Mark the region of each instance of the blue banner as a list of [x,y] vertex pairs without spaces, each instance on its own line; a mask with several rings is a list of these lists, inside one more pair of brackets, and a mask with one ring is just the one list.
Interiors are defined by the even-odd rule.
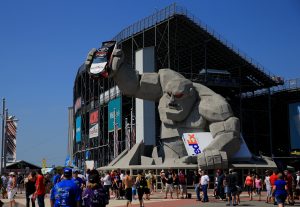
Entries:
[[76,119],[76,126],[75,124],[76,128],[76,143],[80,142],[81,140],[81,119],[82,121],[81,116],[78,116]]
[[109,100],[108,107],[108,131],[114,131],[114,118],[115,116],[116,128],[120,129],[121,127],[122,129],[121,108],[121,97],[117,97],[117,98],[110,101]]

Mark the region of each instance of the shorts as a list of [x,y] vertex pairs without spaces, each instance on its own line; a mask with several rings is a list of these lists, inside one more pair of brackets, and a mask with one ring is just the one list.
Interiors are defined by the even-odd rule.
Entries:
[[269,189],[267,188],[266,192],[267,190],[267,197],[272,197],[272,189],[270,187]]
[[186,185],[181,184],[180,183],[179,188],[181,192],[182,193],[186,193],[187,192],[187,188]]
[[256,192],[259,196],[261,193],[261,188],[256,188]]
[[229,191],[229,188],[230,187],[226,186],[224,188],[224,192],[226,195]]
[[228,187],[227,194],[228,197],[232,196],[236,196],[237,194],[237,188],[235,187]]
[[128,201],[132,202],[132,188],[126,188],[125,191],[125,197]]
[[116,183],[115,182],[112,186],[113,191],[114,190],[118,190],[118,187]]
[[150,194],[150,190],[147,186],[145,189],[144,187],[144,193],[146,194]]
[[252,193],[253,189],[252,186],[247,186],[246,184],[246,188],[248,193]]
[[166,192],[173,192],[173,184],[170,184],[166,183]]
[[137,193],[136,189],[132,189],[132,194],[135,196]]
[[275,195],[276,202],[279,204],[284,204],[287,196],[285,195]]
[[143,195],[145,194],[144,188],[139,188],[137,189],[138,195],[138,199],[141,200],[143,199]]
[[7,193],[9,201],[15,200],[14,199],[15,195],[17,191],[16,189],[11,189],[13,190],[9,190]]
[[293,195],[293,191],[292,188],[288,188],[287,191],[288,195],[291,196]]

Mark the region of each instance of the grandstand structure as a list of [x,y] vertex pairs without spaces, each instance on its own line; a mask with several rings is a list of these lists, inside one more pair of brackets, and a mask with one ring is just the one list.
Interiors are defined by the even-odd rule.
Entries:
[[[261,154],[272,155],[275,148],[272,138],[273,133],[272,122],[273,98],[278,93],[273,91],[274,87],[284,87],[283,80],[267,71],[263,67],[205,24],[183,7],[172,4],[154,13],[121,30],[113,39],[117,41],[118,47],[122,49],[125,55],[125,61],[135,69],[135,52],[141,48],[150,47],[155,47],[155,55],[156,71],[162,68],[170,68],[180,73],[194,82],[204,84],[227,99],[231,105],[235,115],[241,119],[241,130],[245,140],[254,154]],[[134,98],[124,97],[112,79],[92,79],[86,70],[83,64],[79,69],[74,84],[73,100],[74,112],[74,126],[76,117],[81,117],[81,141],[74,141],[73,150],[74,163],[79,167],[84,167],[84,160],[95,160],[95,167],[106,166],[114,157],[112,151],[117,144],[118,154],[128,148],[126,141],[128,137],[128,123],[130,127],[130,137],[134,132],[134,102]],[[120,96],[122,101],[122,126],[112,133],[108,129],[108,103],[113,99]],[[98,110],[99,118],[99,136],[89,139],[89,114]],[[156,139],[160,130],[160,121],[157,115],[157,122]],[[264,91],[263,95],[258,95],[258,91]],[[259,100],[263,96],[267,101]],[[255,118],[253,114],[260,114]]]
[[[275,161],[277,161],[282,164],[294,166],[299,169],[300,167],[299,157],[300,147],[293,147],[291,140],[291,129],[290,127],[292,119],[289,114],[289,106],[292,104],[298,104],[300,107],[300,79],[295,79],[285,80],[284,84],[270,88],[260,90],[246,93],[242,95],[244,116],[243,122],[248,125],[244,130],[247,135],[248,139],[253,141],[248,141],[248,145],[252,150],[253,153],[260,154],[266,153],[271,155]],[[268,146],[270,150],[267,150]]]

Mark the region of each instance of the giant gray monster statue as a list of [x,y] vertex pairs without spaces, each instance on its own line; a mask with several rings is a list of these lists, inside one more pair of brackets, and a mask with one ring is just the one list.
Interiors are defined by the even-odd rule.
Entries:
[[[161,69],[156,73],[149,73],[139,74],[124,62],[124,55],[122,51],[118,49],[113,52],[113,56],[110,74],[124,95],[159,102],[158,109],[161,122],[161,147],[156,146],[153,151],[152,156],[159,156],[166,160],[174,159],[174,162],[191,163],[197,164],[202,169],[213,169],[221,167],[228,168],[228,161],[240,147],[240,138],[239,119],[234,117],[230,106],[224,98],[203,85],[191,82],[180,74],[170,69]],[[183,133],[191,133],[203,131],[209,129],[214,139],[198,156],[188,156],[181,137]],[[91,50],[85,63],[88,68],[91,64],[92,59],[95,50]]]

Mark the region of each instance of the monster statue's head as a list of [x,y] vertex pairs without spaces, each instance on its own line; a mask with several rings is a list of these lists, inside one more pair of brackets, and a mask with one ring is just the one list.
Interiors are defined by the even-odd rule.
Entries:
[[186,119],[189,114],[190,113],[197,98],[193,84],[190,80],[183,78],[177,77],[177,78],[170,80],[166,85],[163,96],[160,99],[158,108],[161,121],[167,124],[174,124],[174,122],[180,122]]

